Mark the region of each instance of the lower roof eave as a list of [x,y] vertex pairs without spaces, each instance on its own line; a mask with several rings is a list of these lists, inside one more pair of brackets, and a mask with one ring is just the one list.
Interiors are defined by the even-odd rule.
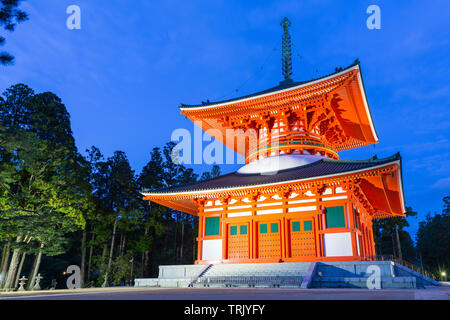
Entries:
[[343,179],[348,178],[353,178],[350,176],[360,173],[369,172],[374,170],[379,169],[390,166],[396,164],[400,167],[400,160],[396,160],[391,162],[368,168],[364,168],[359,170],[350,171],[339,173],[321,176],[312,177],[300,179],[282,181],[270,183],[263,184],[259,184],[243,186],[232,186],[224,188],[211,189],[184,191],[183,190],[174,192],[159,192],[155,193],[147,192],[140,193],[149,200],[152,198],[158,198],[170,196],[188,196],[191,198],[190,196],[194,195],[200,196],[213,193],[219,193],[231,191],[259,188],[283,186],[287,184],[295,184],[305,182],[311,183],[315,180],[320,181],[320,180],[338,177]]

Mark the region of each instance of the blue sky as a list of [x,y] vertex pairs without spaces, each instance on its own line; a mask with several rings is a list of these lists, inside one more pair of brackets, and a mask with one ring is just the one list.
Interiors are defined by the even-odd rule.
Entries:
[[[207,99],[212,101],[248,94],[275,86],[281,79],[281,20],[285,15],[292,21],[291,34],[294,45],[293,80],[307,80],[333,72],[336,67],[346,67],[356,59],[360,59],[369,104],[377,132],[380,138],[378,145],[342,152],[341,159],[364,159],[376,154],[381,158],[400,152],[403,158],[403,173],[406,204],[419,212],[419,217],[410,219],[410,231],[415,232],[419,221],[429,212],[441,212],[442,198],[450,193],[450,20],[448,16],[450,5],[448,1],[289,1],[224,1],[64,0],[23,1],[23,9],[30,14],[30,20],[19,26],[15,32],[6,34],[7,42],[4,49],[16,56],[16,65],[0,69],[0,88],[2,92],[13,83],[26,83],[37,92],[52,91],[61,97],[71,115],[72,127],[80,152],[95,144],[108,157],[117,149],[126,152],[134,169],[139,172],[149,159],[149,153],[154,146],[162,146],[169,140],[173,130],[179,128],[193,129],[193,124],[178,113],[180,103],[195,104]],[[73,4],[81,7],[81,30],[67,30],[66,25],[66,8]],[[367,7],[375,3],[381,7],[381,30],[370,30],[366,27]],[[238,165],[221,165],[223,173],[236,170]],[[204,165],[193,166],[198,173],[207,170]]]

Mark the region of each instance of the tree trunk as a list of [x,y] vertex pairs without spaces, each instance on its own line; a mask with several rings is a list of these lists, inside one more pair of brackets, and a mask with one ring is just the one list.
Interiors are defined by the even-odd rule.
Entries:
[[92,258],[93,252],[93,243],[96,235],[92,234],[92,238],[91,243],[89,254],[88,266],[87,275],[87,279],[88,283],[90,281],[91,267]]
[[10,251],[11,239],[10,237],[7,244],[5,244],[2,254],[2,261],[0,270],[0,289],[3,288],[5,281],[6,281],[7,271],[9,263]]
[[164,239],[164,247],[163,252],[166,253],[167,253],[168,243],[168,232],[166,232]]
[[119,255],[122,256],[123,254],[122,249],[123,245],[124,231],[122,231],[120,237],[119,246],[118,250],[119,248]]
[[142,252],[141,257],[141,276],[142,278],[146,277],[144,275],[144,268],[145,258],[145,254],[146,253]]
[[80,276],[80,282],[81,288],[84,288],[85,280],[85,270],[86,250],[86,246],[87,228],[85,227],[82,234],[81,249],[81,257]]
[[181,232],[181,239],[179,260],[182,265],[183,262],[183,252],[184,236],[184,220],[182,221]]
[[124,232],[124,236],[123,240],[122,249],[121,256],[123,256],[126,251],[125,249],[126,245],[127,236],[126,232]]
[[35,283],[36,277],[38,273],[41,261],[42,255],[42,249],[44,246],[44,244],[42,242],[38,253],[36,257],[35,263],[30,279],[29,277],[29,282],[28,289],[30,290],[34,287]]
[[14,289],[17,289],[18,287],[18,286],[20,275],[22,271],[23,265],[26,257],[26,253],[24,252],[23,252],[21,260],[18,268],[16,277],[14,285]]
[[396,238],[397,242],[398,256],[400,260],[403,260],[402,255],[400,240],[399,238],[398,225],[396,225]]
[[[145,250],[143,253],[142,273],[142,276],[145,278],[147,276],[148,272],[149,252],[149,250]],[[149,231],[149,226],[146,226],[144,234],[144,236],[147,240],[148,237]]]
[[396,251],[395,246],[394,233],[392,233],[391,236],[392,241],[393,257],[396,258]]
[[113,254],[114,245],[116,233],[117,226],[117,222],[118,218],[116,216],[114,223],[112,237],[111,241],[111,245],[109,257],[107,269],[107,274],[109,274],[112,262]]
[[[14,249],[9,268],[4,287],[6,291],[12,290],[13,289],[14,281],[15,276],[16,276],[18,264],[19,264],[19,260],[20,250],[18,249]],[[19,234],[16,239],[16,243],[22,242],[23,236],[22,234]]]
[[107,243],[106,243],[103,248],[102,253],[101,262],[101,266],[103,267],[105,263],[105,258],[107,250]]
[[37,263],[38,257],[38,255],[36,254],[33,261],[33,265],[30,273],[28,277],[29,281],[27,287],[28,291],[29,290],[33,289],[30,286],[31,280]]

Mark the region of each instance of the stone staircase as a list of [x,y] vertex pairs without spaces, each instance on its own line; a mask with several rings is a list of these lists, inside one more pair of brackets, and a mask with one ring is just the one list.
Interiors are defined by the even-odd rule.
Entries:
[[307,272],[311,263],[307,262],[305,263],[277,263],[233,264],[220,264],[214,265],[206,272],[194,283],[194,287],[297,287],[301,286],[303,279]]

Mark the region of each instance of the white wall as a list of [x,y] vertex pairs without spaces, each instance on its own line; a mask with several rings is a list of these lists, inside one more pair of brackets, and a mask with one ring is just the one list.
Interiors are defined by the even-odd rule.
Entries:
[[324,235],[324,246],[325,256],[328,257],[353,256],[352,249],[351,233],[333,233]]
[[222,239],[216,239],[214,240],[203,240],[202,249],[202,260],[220,260],[222,257]]

